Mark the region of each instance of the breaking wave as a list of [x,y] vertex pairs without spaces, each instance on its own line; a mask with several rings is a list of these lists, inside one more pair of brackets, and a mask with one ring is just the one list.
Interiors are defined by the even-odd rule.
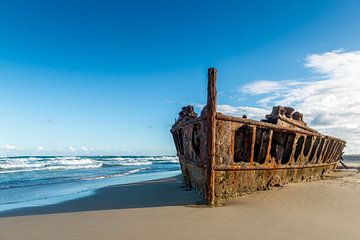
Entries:
[[177,157],[169,156],[162,156],[156,157],[117,157],[109,159],[110,164],[124,166],[139,166],[157,164],[172,164],[177,163],[179,162]]
[[49,199],[54,199],[60,196],[74,196],[81,192],[85,192],[106,186],[161,178],[165,176],[173,176],[180,172],[179,162],[177,157],[173,156],[35,156],[18,156],[16,157],[0,156],[0,210],[18,207],[17,202],[21,207],[25,203],[29,203],[38,199],[44,199],[45,203]]
[[73,157],[61,157],[43,158],[31,157],[25,158],[23,157],[17,158],[11,157],[13,158],[0,158],[0,173],[10,173],[32,171],[60,170],[86,169],[87,168],[98,168],[102,167],[102,162],[95,160],[87,158]]
[[81,180],[89,181],[93,180],[97,180],[102,179],[115,177],[126,176],[132,174],[137,173],[141,171],[148,169],[146,168],[141,168],[137,169],[131,170],[130,171],[122,173],[114,174],[107,175],[87,178],[82,178]]
[[65,170],[86,169],[90,169],[106,167],[122,166],[126,167],[145,166],[156,164],[178,164],[178,158],[174,156],[119,156],[115,157],[0,157],[0,173],[9,173],[37,171]]

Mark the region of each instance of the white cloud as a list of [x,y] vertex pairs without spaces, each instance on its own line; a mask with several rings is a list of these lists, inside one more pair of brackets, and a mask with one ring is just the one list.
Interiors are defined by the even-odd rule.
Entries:
[[75,152],[76,150],[73,146],[69,146],[67,149],[67,151],[71,152]]
[[[258,120],[262,119],[266,116],[265,115],[270,113],[270,110],[256,107],[240,106],[238,106],[238,107],[225,104],[219,104],[221,105],[217,105],[217,112],[220,112],[226,115],[229,115],[237,117],[241,117],[246,114],[247,118]],[[204,104],[200,104],[196,103],[194,104],[190,104],[201,111],[206,105]]]
[[305,84],[305,83],[298,80],[277,81],[261,80],[260,80],[253,83],[248,84],[240,88],[241,92],[248,93],[254,95],[272,93],[278,91],[282,91],[288,89],[289,87],[300,86]]
[[236,107],[229,105],[224,105],[217,105],[217,111],[227,115],[242,117],[244,114],[249,118],[260,120],[262,117],[263,119],[265,115],[269,113],[269,111],[261,108],[251,107]]
[[80,146],[80,150],[84,152],[88,152],[87,153],[95,151],[93,148],[89,147],[82,146],[81,148]]
[[22,149],[14,145],[8,144],[6,144],[4,145],[1,147],[0,146],[0,150],[7,151],[17,151]]
[[360,153],[360,147],[359,131],[360,127],[360,51],[346,52],[338,50],[321,54],[317,54],[309,55],[305,60],[305,66],[314,71],[318,80],[310,79],[306,80],[270,81],[263,80],[254,82],[241,88],[242,93],[254,95],[267,94],[257,103],[265,109],[269,109],[274,105],[292,106],[304,113],[305,120],[312,126],[327,134],[333,135],[344,139],[348,141],[348,147],[345,151]]
[[35,148],[37,149],[35,150],[40,151],[45,151],[45,148],[41,146],[39,146]]
[[91,151],[86,147],[83,146],[79,149],[81,149],[81,151],[87,152]]

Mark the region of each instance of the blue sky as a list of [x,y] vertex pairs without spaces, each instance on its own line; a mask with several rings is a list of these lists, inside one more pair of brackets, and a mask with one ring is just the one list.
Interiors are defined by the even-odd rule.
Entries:
[[190,103],[198,106],[206,102],[206,69],[212,65],[218,68],[219,110],[229,114],[238,115],[246,114],[257,119],[276,104],[287,104],[297,107],[306,114],[309,123],[323,132],[345,138],[348,142],[348,152],[356,153],[360,146],[360,114],[358,70],[360,55],[359,1],[284,1],[126,1],[14,1],[0,2],[0,155],[31,155],[156,154],[174,154],[175,150],[169,130],[182,105]]

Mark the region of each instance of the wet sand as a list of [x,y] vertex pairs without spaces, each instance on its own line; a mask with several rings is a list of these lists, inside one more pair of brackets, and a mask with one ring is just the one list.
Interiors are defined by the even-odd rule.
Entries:
[[212,208],[201,205],[200,200],[195,193],[184,190],[178,178],[171,178],[134,184],[113,186],[101,189],[91,196],[54,205],[21,209],[0,213],[0,240],[15,239],[123,239],[173,239],[278,239],[360,239],[360,175],[355,172],[336,172],[329,179],[315,182],[292,184],[275,190],[259,192],[252,195],[235,199],[229,202],[223,207]]

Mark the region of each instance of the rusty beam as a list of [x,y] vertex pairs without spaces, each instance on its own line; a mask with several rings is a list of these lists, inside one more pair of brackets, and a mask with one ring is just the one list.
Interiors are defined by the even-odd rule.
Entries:
[[274,164],[272,162],[270,151],[271,151],[272,140],[273,132],[271,129],[268,137],[268,145],[266,151],[266,155],[265,162],[270,164]]
[[302,125],[297,123],[297,121],[292,120],[283,116],[279,115],[278,118],[283,121],[293,125],[297,127],[311,132],[319,134],[317,133],[319,132],[307,126]]
[[341,143],[337,143],[336,146],[336,150],[335,148],[331,157],[332,160],[330,161],[335,162],[337,160],[339,159],[336,159],[337,155],[337,152],[338,154],[340,147],[341,149],[342,144]]
[[335,154],[339,147],[339,143],[338,142],[334,142],[332,151],[330,153],[329,157],[329,161],[333,161]]
[[210,205],[214,205],[214,195],[215,179],[214,172],[213,168],[215,164],[215,151],[216,129],[216,106],[217,102],[216,95],[216,90],[217,70],[214,68],[208,68],[208,87],[207,104],[206,108],[207,112],[207,137],[208,155],[206,173],[207,173],[206,184],[206,203]]
[[316,147],[315,152],[313,156],[313,160],[312,158],[311,163],[315,163],[316,164],[318,160],[318,157],[317,157],[319,149],[320,149],[322,138],[319,138],[319,142]]
[[[283,165],[269,166],[263,165],[251,167],[246,167],[239,165],[235,164],[231,165],[214,165],[213,168],[214,171],[232,171],[261,170],[268,170],[289,169],[294,169],[311,168],[322,167],[332,165],[336,163],[337,161],[335,162],[326,163],[318,164],[309,164],[305,166],[299,165]],[[188,163],[200,168],[207,168],[207,166],[205,165],[200,164],[188,159],[184,158],[183,159],[184,162]]]
[[214,166],[214,170],[217,171],[238,171],[257,170],[271,170],[290,169],[295,169],[310,168],[314,168],[328,166],[333,165],[337,162],[334,162],[330,163],[315,164],[307,165],[277,165],[274,167],[264,166],[245,167],[238,165],[218,165]]
[[216,115],[216,119],[219,120],[227,121],[246,124],[263,127],[277,131],[287,132],[289,131],[297,133],[309,135],[314,136],[319,136],[326,139],[332,139],[341,142],[345,143],[345,141],[341,139],[325,135],[324,135],[306,130],[301,129],[297,129],[289,127],[275,125],[271,123],[263,122],[258,121],[245,118],[242,118],[230,116],[225,115],[221,113],[217,113]]
[[250,167],[254,166],[254,152],[255,148],[256,136],[256,126],[253,126],[251,129],[252,138],[251,139],[250,157],[249,162]]
[[304,164],[306,161],[304,154],[304,151],[306,143],[306,135],[302,137],[304,138],[304,139],[300,153],[298,157],[298,161],[300,165]]
[[309,149],[308,153],[305,160],[307,164],[310,163],[311,163],[310,157],[311,153],[312,152],[316,141],[316,137],[312,137],[311,143]]
[[289,160],[288,164],[292,165],[296,164],[297,160],[298,159],[293,158],[295,157],[296,148],[298,139],[300,138],[300,135],[296,134],[294,138],[294,139],[292,147],[292,151],[290,156],[290,160]]
[[320,155],[319,159],[317,160],[318,162],[316,163],[323,163],[323,160],[328,148],[329,142],[329,141],[330,140],[326,139],[325,138],[323,148]]

